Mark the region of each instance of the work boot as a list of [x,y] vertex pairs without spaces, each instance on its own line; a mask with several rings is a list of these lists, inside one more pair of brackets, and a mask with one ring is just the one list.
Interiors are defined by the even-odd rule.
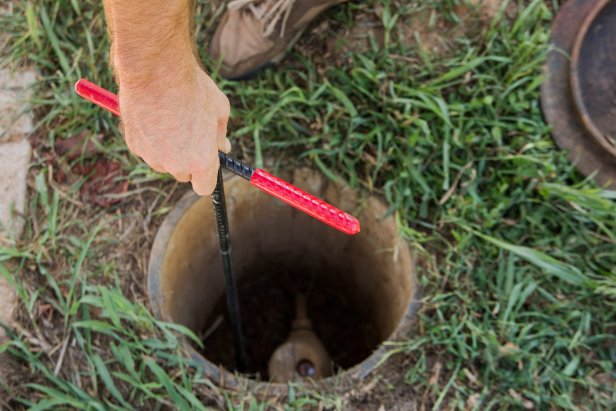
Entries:
[[281,60],[286,52],[298,39],[306,27],[321,13],[332,6],[348,0],[234,0],[229,2],[228,9],[215,33],[210,46],[210,55],[217,60],[223,60],[220,72],[223,77],[234,79],[248,78],[258,71]]

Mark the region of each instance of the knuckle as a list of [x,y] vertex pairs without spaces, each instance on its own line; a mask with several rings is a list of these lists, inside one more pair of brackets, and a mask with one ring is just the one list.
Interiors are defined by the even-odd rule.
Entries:
[[218,139],[222,139],[226,138],[228,130],[226,122],[221,122],[219,125],[217,132],[217,137]]
[[140,147],[138,143],[138,139],[135,139],[132,134],[126,133],[124,133],[124,139],[126,143],[129,150],[130,151],[135,154],[139,155],[141,150],[140,151]]
[[144,160],[145,163],[151,168],[155,171],[163,173],[168,172],[164,166],[159,163],[155,161],[148,161]]
[[222,95],[221,104],[221,113],[222,117],[228,118],[230,115],[231,108],[229,100],[225,95]]
[[190,173],[178,173],[176,174],[172,174],[172,175],[177,181],[182,182],[186,182],[191,181],[192,178]]
[[188,171],[187,167],[180,164],[181,163],[173,162],[166,162],[168,163],[164,163],[164,166],[167,171],[168,172],[174,176],[174,177],[178,175],[186,174]]

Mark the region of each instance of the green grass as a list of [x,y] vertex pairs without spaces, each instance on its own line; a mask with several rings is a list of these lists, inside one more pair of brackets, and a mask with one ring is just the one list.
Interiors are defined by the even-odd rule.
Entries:
[[[328,14],[331,21],[327,34],[309,34],[279,68],[246,83],[219,82],[233,101],[231,133],[235,153],[257,166],[272,158],[272,169],[308,164],[359,189],[384,196],[399,224],[401,234],[416,246],[425,261],[419,272],[424,294],[416,335],[391,346],[391,355],[410,364],[401,382],[425,408],[466,409],[613,409],[616,405],[616,192],[604,190],[579,174],[553,143],[539,107],[539,89],[554,4],[541,1],[524,2],[514,20],[496,19],[482,28],[455,38],[453,51],[442,57],[423,52],[400,34],[400,24],[423,7],[455,21],[455,1],[432,1],[419,4],[382,0],[380,17],[386,32],[384,47],[352,56],[352,62],[336,66],[317,63],[326,36],[351,27],[355,15],[371,10],[377,2],[352,2]],[[41,75],[33,102],[37,119],[27,226],[23,242],[0,246],[0,273],[16,285],[20,295],[19,327],[1,349],[22,362],[25,372],[18,384],[1,386],[0,407],[116,409],[175,406],[179,408],[232,407],[257,410],[268,407],[246,393],[222,393],[183,357],[177,334],[190,332],[154,319],[144,303],[144,258],[156,228],[172,203],[176,184],[148,170],[125,150],[115,119],[72,94],[72,83],[82,76],[112,88],[100,1],[35,0],[14,2],[15,15],[0,21],[13,40],[7,65],[35,64]],[[123,204],[106,210],[79,204],[80,178],[59,185],[51,175],[72,165],[67,159],[48,160],[55,140],[83,132],[106,135],[99,149],[122,165],[131,184]],[[306,394],[293,388],[280,408],[323,407],[342,409],[353,405],[353,400],[329,394]],[[198,30],[200,38],[210,32],[215,9],[200,1]]]

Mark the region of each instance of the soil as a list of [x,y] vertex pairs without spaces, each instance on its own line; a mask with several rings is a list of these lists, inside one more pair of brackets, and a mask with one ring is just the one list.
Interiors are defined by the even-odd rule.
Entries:
[[[334,367],[334,372],[349,368],[367,358],[379,343],[375,327],[353,300],[352,293],[342,285],[331,281],[327,274],[332,272],[330,267],[295,267],[291,269],[291,265],[278,262],[269,262],[261,267],[255,267],[249,275],[238,281],[238,290],[243,328],[247,354],[247,373],[257,378],[268,380],[267,368],[270,357],[276,348],[285,342],[291,331],[291,323],[294,317],[295,296],[301,293],[307,296],[307,310],[315,331],[330,354]],[[226,301],[222,295],[206,323],[203,354],[209,360],[228,369],[234,369],[235,363],[232,334],[226,315]],[[214,331],[206,332],[217,323],[221,324]],[[220,323],[220,316],[225,319]]]
[[[452,7],[450,13],[455,15],[458,21],[453,21],[435,8],[418,3],[414,11],[398,19],[392,31],[391,38],[410,48],[420,48],[432,58],[448,57],[457,49],[456,39],[463,37],[473,38],[490,25],[491,21],[498,15],[505,0],[468,0]],[[349,26],[343,26],[325,17],[319,19],[307,35],[301,39],[296,47],[323,69],[334,64],[339,67],[354,65],[350,53],[365,53],[375,48],[379,50],[383,48],[385,39],[385,30],[382,24],[384,9],[379,2],[373,5],[366,2],[362,5],[354,5],[353,24]],[[511,19],[516,13],[516,2],[509,2],[505,7],[504,16]],[[391,57],[411,61],[417,61],[416,55],[411,54],[402,56],[395,55]],[[408,7],[403,1],[394,1],[393,8]]]

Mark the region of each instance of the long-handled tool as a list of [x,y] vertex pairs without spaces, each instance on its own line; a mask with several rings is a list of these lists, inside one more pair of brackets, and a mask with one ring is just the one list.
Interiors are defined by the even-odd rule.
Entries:
[[236,366],[238,371],[244,371],[246,364],[246,358],[239,305],[239,301],[237,293],[235,277],[231,261],[231,251],[230,234],[227,215],[224,188],[222,173],[222,166],[218,170],[216,187],[212,195],[212,202],[215,210],[219,243],[219,249],[221,254],[225,284],[225,289],[229,319],[232,330],[234,342],[234,348],[236,356]]
[[[350,214],[344,212],[322,200],[309,194],[287,182],[261,169],[255,169],[219,151],[220,165],[226,169],[249,180],[252,185],[326,224],[347,234],[357,234],[360,230],[360,225],[358,220]],[[77,94],[118,116],[120,115],[118,97],[114,94],[86,80],[82,79],[75,84]]]
[[[213,205],[215,210],[220,249],[225,279],[225,287],[229,318],[234,338],[234,345],[237,369],[242,372],[245,367],[245,352],[235,278],[231,261],[231,249],[229,229],[225,203],[224,188],[221,169],[222,167],[250,181],[252,185],[317,219],[347,234],[357,234],[360,230],[359,221],[354,217],[303,191],[287,182],[272,175],[261,169],[255,169],[219,151],[220,166],[217,178],[217,184],[212,196]],[[81,79],[76,83],[75,90],[79,95],[118,116],[120,116],[118,96],[86,80]]]

